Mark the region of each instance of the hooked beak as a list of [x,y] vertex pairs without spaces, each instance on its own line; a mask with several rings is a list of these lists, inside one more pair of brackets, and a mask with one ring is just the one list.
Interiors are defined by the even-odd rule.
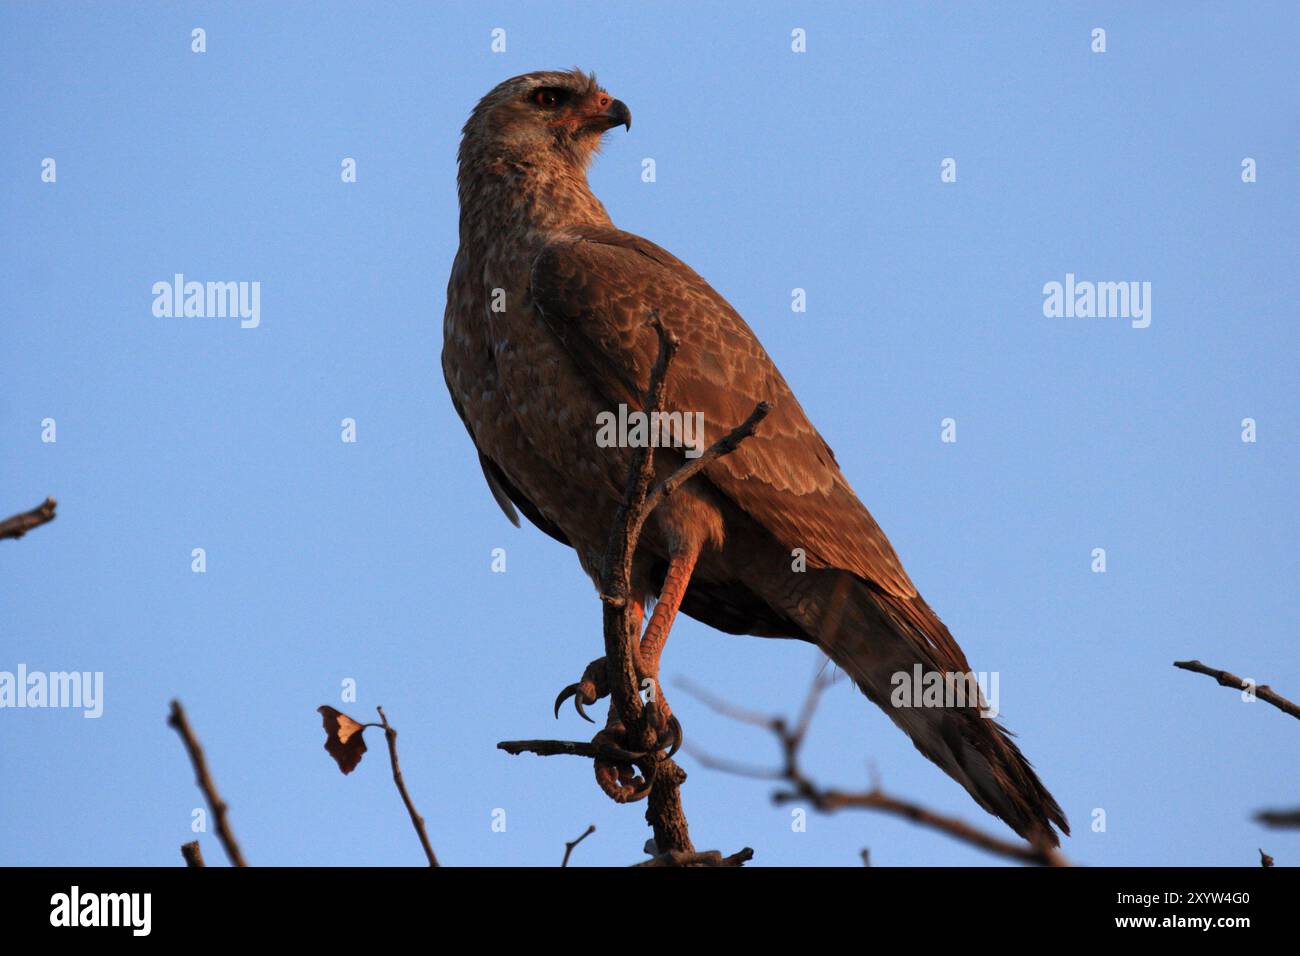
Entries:
[[603,132],[621,124],[630,131],[631,121],[631,114],[627,105],[620,100],[613,99],[604,108],[593,114],[586,121]]

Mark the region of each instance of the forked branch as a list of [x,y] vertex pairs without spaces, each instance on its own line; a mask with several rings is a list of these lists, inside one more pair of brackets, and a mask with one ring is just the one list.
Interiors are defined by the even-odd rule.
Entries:
[[[617,510],[602,563],[601,590],[606,672],[612,711],[623,724],[631,749],[612,748],[600,734],[592,743],[537,740],[500,742],[497,747],[511,753],[529,752],[545,756],[562,754],[593,758],[599,779],[603,767],[611,774],[616,767],[620,780],[630,779],[633,765],[644,775],[644,786],[635,794],[647,798],[646,818],[653,830],[656,855],[645,865],[740,865],[753,855],[748,849],[727,858],[716,851],[697,853],[692,843],[679,789],[687,774],[672,759],[653,748],[657,737],[640,696],[636,665],[640,636],[640,615],[634,612],[631,580],[633,560],[645,521],[654,509],[708,464],[733,451],[752,434],[770,409],[766,402],[760,402],[748,418],[694,459],[688,460],[658,485],[653,485],[654,467],[653,449],[644,444],[634,448],[622,505]],[[651,371],[644,412],[651,419],[664,408],[668,372],[679,346],[678,340],[653,316],[651,321],[658,338],[658,354]]]
[[1049,866],[1069,866],[1055,848],[1007,840],[981,830],[959,819],[935,812],[913,802],[888,794],[877,785],[866,791],[848,792],[824,788],[812,781],[801,769],[799,757],[822,693],[832,682],[824,671],[815,678],[798,717],[792,726],[783,716],[764,716],[728,703],[683,681],[677,683],[715,711],[734,719],[767,729],[778,739],[783,762],[778,768],[756,768],[712,756],[692,747],[691,752],[704,766],[740,776],[785,782],[789,788],[772,793],[774,803],[806,802],[819,811],[829,813],[848,808],[875,810],[904,818],[991,853],[1025,863]]

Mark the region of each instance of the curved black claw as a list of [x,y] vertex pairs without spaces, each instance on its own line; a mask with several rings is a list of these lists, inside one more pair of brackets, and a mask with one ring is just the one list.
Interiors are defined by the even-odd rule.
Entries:
[[[587,715],[584,709],[584,702],[582,698],[585,694],[580,682],[571,684],[564,688],[557,697],[554,706],[555,717],[558,719],[560,707],[568,697],[573,697],[575,709],[582,718],[588,722],[595,723],[595,721]],[[594,700],[587,702],[594,704]]]
[[672,745],[664,759],[670,759],[676,754],[682,745],[683,741],[683,731],[680,723],[675,715],[670,715],[668,719],[666,730],[671,733]]
[[[663,750],[667,740],[671,739],[671,747],[663,759],[670,759],[678,752],[683,742],[683,731],[681,725],[676,716],[670,713],[662,730],[658,731],[655,750]],[[646,717],[652,727],[658,725],[658,707],[654,701],[646,702]]]

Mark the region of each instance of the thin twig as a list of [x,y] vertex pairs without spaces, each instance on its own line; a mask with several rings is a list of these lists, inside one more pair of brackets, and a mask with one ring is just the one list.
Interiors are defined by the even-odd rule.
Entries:
[[189,723],[183,708],[178,700],[172,700],[168,724],[180,734],[194,768],[198,784],[213,815],[218,836],[232,865],[242,867],[248,866],[229,825],[227,804],[221,799],[208,769],[202,748]]
[[1210,667],[1196,660],[1174,662],[1174,667],[1209,676],[1215,679],[1220,685],[1252,693],[1256,697],[1274,706],[1293,717],[1300,719],[1300,706],[1276,693],[1267,685],[1256,685],[1227,671]]
[[566,841],[564,856],[561,865],[562,868],[568,866],[571,855],[575,847],[583,841],[587,837],[596,831],[595,824],[591,824],[580,836],[571,841]]
[[800,768],[799,755],[822,693],[831,682],[829,674],[821,673],[814,680],[793,728],[781,715],[764,719],[735,707],[711,695],[700,699],[723,714],[740,713],[746,722],[766,727],[777,737],[782,753],[782,768],[754,768],[710,756],[691,746],[690,751],[703,765],[735,775],[785,781],[791,789],[774,792],[772,799],[777,804],[806,801],[819,811],[828,813],[847,808],[876,810],[905,818],[995,854],[1027,863],[1051,866],[1069,866],[1055,848],[1006,840],[983,831],[959,819],[934,812],[920,805],[885,793],[878,785],[865,792],[851,793],[822,788],[809,779]]
[[201,851],[199,842],[196,840],[181,845],[181,853],[188,868],[203,868],[206,866]]
[[397,731],[390,725],[382,707],[376,707],[384,730],[389,750],[394,782],[405,805],[428,861],[430,867],[439,867],[439,863],[429,840],[423,818],[418,812],[405,785],[400,767],[396,746]]
[[688,678],[678,677],[673,680],[674,685],[679,687],[715,712],[734,720],[771,730],[773,718],[769,715],[747,709],[724,700]]
[[980,830],[960,819],[935,812],[915,803],[894,797],[877,788],[865,792],[847,793],[831,789],[820,789],[810,784],[773,794],[773,802],[780,804],[805,800],[821,811],[828,813],[847,808],[878,810],[942,832],[994,854],[1031,864],[1051,866],[1069,866],[1054,849],[1006,840]]
[[12,538],[17,540],[34,528],[54,520],[57,503],[53,497],[47,497],[43,503],[32,510],[15,515],[0,522],[0,539]]
[[747,419],[713,444],[697,458],[690,459],[651,491],[645,499],[644,512],[646,516],[683,484],[718,458],[734,452],[743,440],[753,435],[757,426],[769,413],[771,406],[765,401],[760,401]]

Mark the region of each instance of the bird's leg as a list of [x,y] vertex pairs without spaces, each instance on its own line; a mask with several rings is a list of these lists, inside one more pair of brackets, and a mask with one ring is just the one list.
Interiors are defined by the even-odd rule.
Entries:
[[672,555],[658,599],[640,643],[638,659],[638,675],[644,683],[648,679],[653,682],[648,689],[652,696],[647,703],[652,723],[663,742],[665,731],[669,731],[673,753],[681,744],[681,730],[662,691],[659,675],[661,657],[674,621],[683,599],[699,555],[699,548],[689,548]]
[[[591,662],[585,669],[579,681],[565,687],[556,698],[554,708],[557,719],[562,704],[571,696],[574,700],[574,706],[581,717],[589,722],[594,722],[585,712],[584,705],[590,705],[610,694],[606,670],[606,659],[602,657]],[[634,625],[639,632],[643,618],[643,602],[632,598],[629,603],[629,611]]]
[[[637,774],[632,753],[627,753],[627,759],[598,757],[593,761],[596,782],[609,797],[619,803],[636,802],[649,794],[649,786],[645,778]],[[556,702],[556,711],[567,696],[574,695],[575,707],[584,718],[589,720],[582,708],[582,703],[591,704],[601,697],[610,696],[606,657],[601,657],[589,664],[579,682],[565,689]],[[628,735],[623,718],[611,696],[605,727],[593,737],[593,743],[626,752]],[[635,633],[640,633],[644,616],[644,601],[633,597],[628,600],[629,623]]]

